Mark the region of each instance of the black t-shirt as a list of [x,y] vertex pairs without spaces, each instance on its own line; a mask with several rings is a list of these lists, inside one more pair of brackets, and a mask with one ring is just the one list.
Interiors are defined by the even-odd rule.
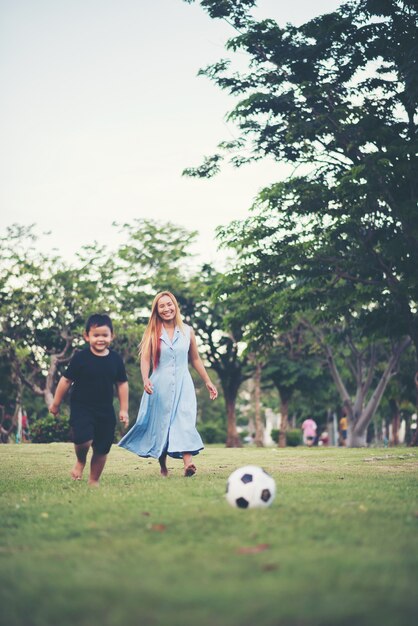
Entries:
[[80,404],[93,407],[108,408],[113,407],[114,386],[116,382],[123,382],[128,381],[123,361],[120,355],[112,350],[109,350],[108,356],[97,356],[87,347],[73,356],[63,376],[73,381],[71,396],[71,404]]

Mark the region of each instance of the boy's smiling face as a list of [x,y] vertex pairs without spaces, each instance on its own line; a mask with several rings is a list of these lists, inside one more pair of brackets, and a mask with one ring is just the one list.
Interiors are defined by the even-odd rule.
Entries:
[[91,351],[95,354],[99,356],[106,356],[108,353],[108,349],[111,342],[113,338],[113,334],[108,326],[92,326],[88,333],[84,333],[85,340],[89,343]]

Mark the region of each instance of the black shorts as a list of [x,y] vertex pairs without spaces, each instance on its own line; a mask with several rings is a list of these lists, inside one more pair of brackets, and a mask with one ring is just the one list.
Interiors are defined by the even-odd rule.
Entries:
[[103,455],[108,453],[113,443],[116,423],[116,417],[113,407],[99,408],[73,404],[71,408],[70,425],[72,429],[74,445],[82,444],[92,440],[92,446],[95,452]]

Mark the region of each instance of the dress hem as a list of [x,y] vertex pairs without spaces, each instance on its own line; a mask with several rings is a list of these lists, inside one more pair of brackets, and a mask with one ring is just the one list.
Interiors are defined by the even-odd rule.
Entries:
[[[200,451],[204,449],[204,446],[192,451],[187,450],[180,452],[173,452],[167,451],[167,455],[172,458],[181,459],[184,453],[188,453],[194,456],[198,455]],[[135,450],[129,446],[125,445],[121,445],[118,442],[118,446],[131,452],[142,458],[153,458],[157,459],[163,454],[163,450],[159,456],[152,454],[143,454],[139,453]]]

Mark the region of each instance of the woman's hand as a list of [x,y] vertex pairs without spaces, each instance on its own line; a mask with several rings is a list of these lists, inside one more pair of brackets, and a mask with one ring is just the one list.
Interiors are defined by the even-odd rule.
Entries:
[[144,381],[144,390],[147,394],[151,395],[153,392],[153,386],[151,381],[149,378]]
[[206,388],[207,388],[209,392],[210,398],[212,400],[216,399],[218,395],[218,392],[216,387],[211,381],[207,381],[209,382],[206,382]]

